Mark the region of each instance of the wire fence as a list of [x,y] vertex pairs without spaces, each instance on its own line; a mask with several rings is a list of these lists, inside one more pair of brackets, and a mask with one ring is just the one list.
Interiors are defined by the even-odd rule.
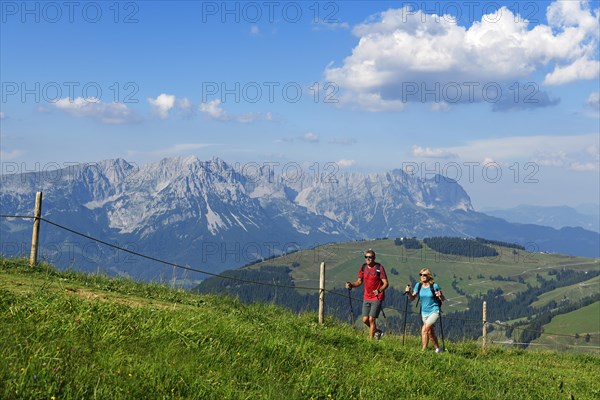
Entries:
[[[488,339],[486,343],[500,346],[521,347],[537,347],[550,348],[557,350],[579,349],[594,353],[600,354],[600,319],[599,322],[599,332],[590,332],[581,335],[577,333],[571,334],[555,333],[518,326],[503,323],[456,317],[451,314],[442,313],[441,324],[442,331],[450,326],[457,326],[477,328],[482,332],[484,323],[496,333]],[[38,217],[40,221],[59,229],[108,247],[137,257],[177,269],[203,274],[220,280],[231,281],[251,285],[259,285],[279,289],[320,293],[320,287],[300,286],[293,283],[285,284],[271,281],[246,279],[225,273],[215,273],[202,269],[179,264],[155,257],[117,245],[81,232],[43,217]],[[397,330],[399,335],[406,331],[407,320],[410,320],[408,331],[413,334],[417,334],[419,330],[420,312],[411,310],[407,302],[404,308],[385,304],[383,310],[383,323],[391,330]],[[328,309],[342,319],[345,312],[352,313],[351,320],[354,321],[358,310],[352,303],[362,303],[362,298],[356,298],[338,288],[324,290],[327,294],[337,298],[338,307]],[[534,342],[528,341],[523,342],[509,338],[505,332],[518,332],[513,337],[520,337],[524,331],[535,337],[543,337],[547,340]],[[460,329],[453,328],[450,335],[445,337],[455,341],[466,339],[476,339],[478,338],[458,333]],[[0,218],[34,219],[37,217],[26,215],[16,215],[0,214]],[[349,309],[344,310],[344,306],[338,306],[343,302],[349,301]],[[385,313],[394,312],[393,316],[388,318]],[[253,301],[260,301],[265,299],[249,299]],[[317,296],[313,303],[317,305]]]

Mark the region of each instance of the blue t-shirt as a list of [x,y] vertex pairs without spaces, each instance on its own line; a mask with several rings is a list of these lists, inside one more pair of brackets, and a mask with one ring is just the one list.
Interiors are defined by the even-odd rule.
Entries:
[[[434,294],[429,286],[424,288],[421,284],[418,294],[420,298],[421,306],[421,312],[423,316],[428,316],[434,313],[440,313],[440,308],[434,298]],[[441,290],[435,282],[433,285],[435,291]]]

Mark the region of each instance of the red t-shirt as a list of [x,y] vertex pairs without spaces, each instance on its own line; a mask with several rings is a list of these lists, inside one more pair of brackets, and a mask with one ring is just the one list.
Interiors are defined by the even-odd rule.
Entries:
[[384,291],[378,295],[374,295],[373,291],[380,288],[383,284],[382,279],[387,279],[386,273],[384,269],[383,265],[379,264],[380,274],[378,279],[377,272],[377,265],[376,262],[373,266],[365,265],[363,269],[362,265],[358,273],[358,278],[363,280],[364,288],[364,300],[370,300],[372,301],[377,300],[384,301]]

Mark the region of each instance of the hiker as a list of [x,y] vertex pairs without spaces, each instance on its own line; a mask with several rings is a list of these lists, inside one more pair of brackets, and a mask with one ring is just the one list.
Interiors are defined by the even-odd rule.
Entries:
[[421,313],[423,324],[421,335],[422,339],[422,349],[426,350],[430,339],[433,344],[437,353],[443,352],[443,349],[439,347],[438,340],[435,331],[435,324],[440,317],[442,301],[446,300],[440,288],[434,281],[433,276],[428,268],[422,268],[419,273],[420,281],[415,285],[415,289],[411,294],[411,288],[408,284],[405,289],[405,293],[411,302],[418,296],[421,303]]
[[370,249],[364,253],[365,262],[358,271],[358,279],[354,282],[346,282],[346,288],[350,289],[361,286],[364,279],[364,297],[362,311],[362,321],[369,329],[369,338],[380,340],[384,332],[377,328],[376,322],[379,315],[382,310],[382,303],[385,297],[384,292],[389,285],[384,267],[375,261],[376,255],[374,251]]

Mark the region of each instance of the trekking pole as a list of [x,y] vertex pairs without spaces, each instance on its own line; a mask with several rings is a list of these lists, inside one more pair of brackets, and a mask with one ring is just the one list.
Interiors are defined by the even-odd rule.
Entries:
[[[442,300],[440,297],[439,302],[439,315],[440,327],[442,342],[442,347],[445,352],[446,348],[444,338],[443,324],[442,315]],[[434,296],[436,296],[441,293],[439,289],[438,288],[435,292]],[[433,298],[436,299],[436,297]]]
[[440,316],[439,320],[440,322],[440,327],[442,342],[442,347],[445,352],[446,350],[446,348],[444,338],[443,324],[442,317],[442,312],[440,308]]
[[388,322],[387,323],[387,318],[384,311],[383,305],[382,304],[381,311],[381,312],[384,318],[384,323],[387,331],[389,329]]
[[404,318],[403,327],[403,336],[402,345],[404,345],[405,341],[406,331],[406,327],[408,308],[408,302],[409,302],[408,298],[408,294],[409,293],[405,292],[406,299],[405,304]]
[[351,290],[352,289],[348,288],[348,292],[349,304],[350,308],[351,320],[353,328],[354,328],[355,323],[354,322],[354,318],[352,302],[351,294]]

